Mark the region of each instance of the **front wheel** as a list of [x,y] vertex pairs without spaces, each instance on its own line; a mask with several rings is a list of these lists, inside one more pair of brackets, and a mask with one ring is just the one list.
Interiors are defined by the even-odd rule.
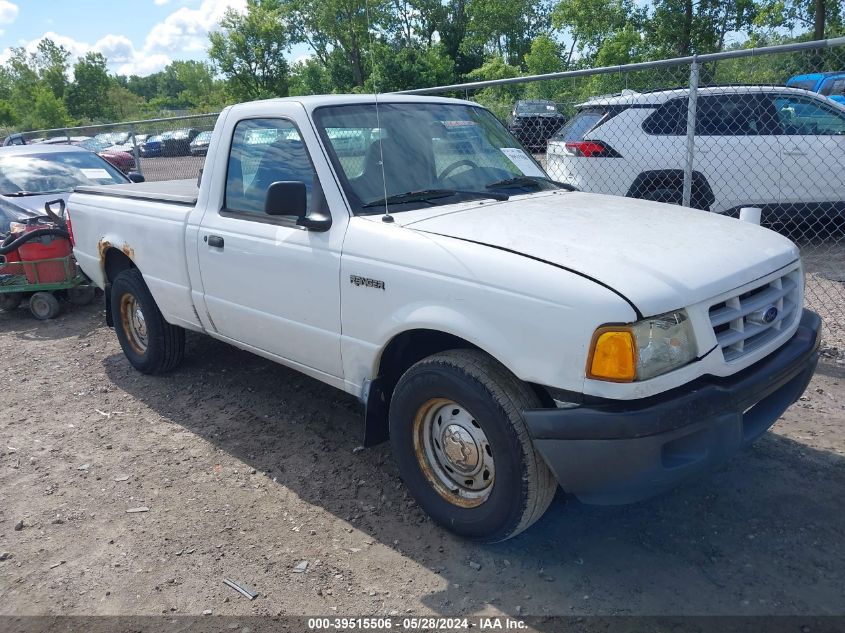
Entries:
[[167,323],[157,306],[138,269],[132,268],[120,273],[112,283],[111,304],[115,314],[115,328],[118,339],[125,355],[131,364],[142,373],[151,374],[164,373],[179,365],[184,355],[185,336],[182,328]]
[[552,501],[557,485],[552,473],[534,448],[522,415],[523,410],[541,406],[534,392],[494,359],[477,350],[452,350],[429,357],[412,366],[400,379],[391,401],[389,418],[391,443],[402,479],[417,502],[436,522],[459,535],[483,542],[498,542],[515,536],[539,519]]

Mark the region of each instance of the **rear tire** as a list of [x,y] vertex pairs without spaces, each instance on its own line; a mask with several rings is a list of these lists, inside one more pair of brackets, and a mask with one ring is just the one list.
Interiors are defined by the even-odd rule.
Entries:
[[180,364],[184,356],[185,334],[183,329],[166,322],[148,289],[139,270],[135,268],[130,268],[119,273],[112,285],[111,304],[114,311],[114,321],[116,334],[124,353],[131,365],[144,374],[156,374],[170,371]]
[[483,542],[499,542],[515,536],[539,519],[552,501],[557,488],[553,474],[534,448],[522,415],[522,410],[541,406],[535,393],[493,358],[477,350],[453,350],[431,356],[415,364],[399,380],[391,401],[389,417],[391,445],[402,479],[417,502],[436,522],[460,536]]
[[34,317],[40,320],[47,320],[55,318],[61,311],[60,305],[56,297],[51,292],[36,292],[30,297],[29,304],[30,310]]
[[0,295],[0,312],[9,312],[13,311],[19,307],[23,299],[22,293],[4,293]]

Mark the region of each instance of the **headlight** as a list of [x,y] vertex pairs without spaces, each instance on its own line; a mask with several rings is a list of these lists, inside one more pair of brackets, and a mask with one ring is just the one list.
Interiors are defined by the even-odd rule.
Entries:
[[601,327],[594,333],[587,365],[587,377],[595,379],[620,382],[644,380],[663,374],[686,364],[696,357],[696,346],[691,324],[685,311],[681,310],[645,319],[630,325]]

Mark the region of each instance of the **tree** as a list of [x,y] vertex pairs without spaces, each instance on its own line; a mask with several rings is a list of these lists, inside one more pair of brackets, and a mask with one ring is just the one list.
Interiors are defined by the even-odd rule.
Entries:
[[29,118],[26,122],[27,126],[31,129],[48,129],[64,127],[69,124],[70,120],[67,110],[62,101],[58,99],[46,85],[40,85],[36,87],[34,94],[34,102],[30,111]]
[[372,37],[371,33],[389,33],[395,22],[395,16],[391,11],[390,0],[291,0],[289,8],[294,41],[306,43],[313,49],[318,60],[328,67],[330,51],[341,50],[351,70],[354,85],[362,88],[368,73],[368,62],[367,55]]
[[568,31],[572,39],[564,64],[568,69],[573,64],[575,50],[579,52],[585,65],[592,65],[603,44],[625,29],[639,29],[644,19],[644,12],[636,6],[632,0],[564,0],[555,6],[551,13],[551,21],[554,28]]
[[797,30],[811,32],[813,40],[819,40],[845,33],[845,5],[839,0],[761,0],[754,24],[759,28],[774,31],[787,29],[791,32]]
[[39,77],[50,89],[58,99],[62,99],[68,84],[67,74],[69,66],[68,61],[71,53],[48,38],[44,38],[38,43],[34,59]]
[[112,84],[107,71],[107,59],[99,52],[88,52],[74,64],[74,82],[67,88],[65,101],[70,114],[76,117],[89,120],[99,120],[109,118],[112,114],[109,107],[108,91]]
[[415,43],[407,47],[398,41],[391,45],[380,42],[375,45],[375,71],[365,83],[368,91],[388,92],[419,87],[443,85],[452,82],[454,78],[454,63],[445,53],[444,49],[438,45],[427,47]]
[[[559,44],[547,34],[541,34],[533,39],[529,53],[525,55],[525,67],[529,74],[534,75],[553,73],[561,70],[562,64]],[[531,98],[552,99],[557,88],[557,82],[547,81],[530,83],[526,88],[525,96]]]
[[466,36],[462,45],[466,50],[471,50],[475,47],[481,47],[485,52],[503,57],[509,64],[520,64],[524,56],[529,50],[533,37],[547,30],[549,26],[549,9],[546,3],[529,0],[467,0],[466,10],[469,20]]
[[645,31],[656,56],[683,56],[716,52],[724,48],[726,35],[731,32],[747,30],[754,22],[757,10],[756,0],[697,0],[655,0],[653,13],[646,22]]
[[228,82],[230,92],[235,99],[244,100],[288,96],[289,67],[284,55],[289,49],[289,30],[280,0],[247,0],[247,10],[244,14],[228,9],[221,22],[219,31],[212,32],[209,36],[210,41],[209,56]]

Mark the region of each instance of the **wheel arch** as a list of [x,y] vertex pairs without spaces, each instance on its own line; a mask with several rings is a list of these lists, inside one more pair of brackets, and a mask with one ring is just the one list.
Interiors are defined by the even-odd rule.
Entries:
[[106,321],[108,326],[113,327],[114,323],[111,301],[111,285],[116,277],[122,272],[129,269],[137,267],[133,260],[128,253],[111,245],[107,242],[104,242],[105,247],[101,249],[101,258],[104,276],[105,286]]
[[[635,179],[627,193],[627,197],[640,198],[647,192],[656,188],[683,188],[684,171],[679,169],[668,169],[664,170],[653,170],[641,172]],[[692,171],[692,195],[691,206],[707,211],[715,203],[715,195],[706,177],[700,171]]]
[[[452,349],[473,349],[481,351],[493,358],[506,367],[508,366],[487,350],[464,338],[441,330],[429,328],[414,328],[397,333],[385,344],[377,358],[378,369],[375,378],[367,383],[364,396],[365,411],[364,446],[373,446],[387,440],[389,436],[388,417],[390,402],[395,387],[401,377],[412,365],[429,356]],[[545,406],[554,406],[552,399],[545,387],[531,382],[526,382],[538,396]]]

